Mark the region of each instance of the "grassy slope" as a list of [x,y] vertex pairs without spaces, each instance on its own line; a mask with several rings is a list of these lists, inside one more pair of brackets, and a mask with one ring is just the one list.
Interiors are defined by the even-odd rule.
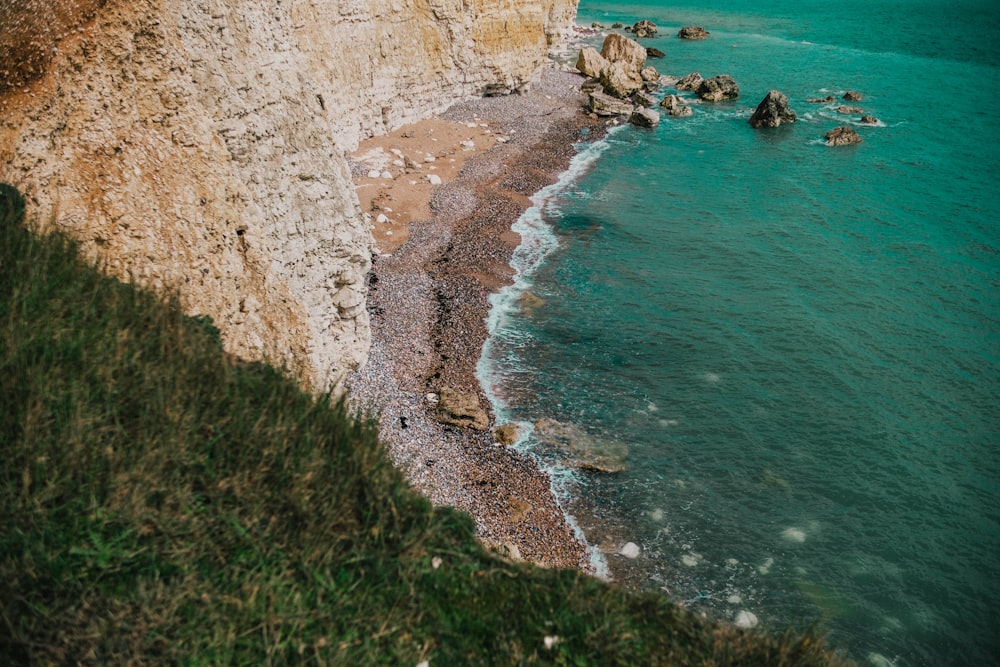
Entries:
[[[469,517],[448,509],[436,509],[409,489],[384,455],[371,422],[349,415],[342,405],[303,393],[285,375],[262,364],[241,364],[223,354],[217,333],[207,320],[184,317],[176,305],[105,277],[78,258],[74,244],[58,236],[38,238],[18,226],[20,198],[10,187],[0,185],[0,664],[97,663],[269,664],[273,663],[442,665],[493,664],[637,665],[642,664],[841,664],[811,638],[740,633],[699,621],[662,597],[632,595],[573,571],[552,571],[500,560],[478,547]],[[546,635],[561,638],[550,650],[543,645]]]

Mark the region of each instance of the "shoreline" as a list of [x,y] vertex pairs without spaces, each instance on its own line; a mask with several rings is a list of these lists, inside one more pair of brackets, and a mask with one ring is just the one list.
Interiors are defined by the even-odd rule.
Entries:
[[[379,247],[369,279],[368,307],[372,324],[372,346],[368,364],[350,375],[345,385],[354,406],[380,414],[380,433],[391,457],[413,485],[437,505],[450,505],[473,515],[481,542],[509,557],[551,567],[579,569],[593,573],[590,556],[553,493],[550,478],[531,457],[496,442],[490,430],[480,431],[443,424],[434,418],[437,396],[443,387],[475,395],[495,428],[492,406],[477,378],[477,367],[488,332],[489,296],[511,283],[515,272],[509,263],[521,238],[510,228],[532,204],[531,197],[557,180],[569,166],[578,142],[603,138],[605,123],[586,115],[579,74],[565,71],[551,60],[540,72],[537,81],[526,94],[462,101],[436,117],[366,141],[351,155],[352,173],[364,209],[372,215],[374,236]],[[441,179],[441,185],[430,185],[430,173]]]

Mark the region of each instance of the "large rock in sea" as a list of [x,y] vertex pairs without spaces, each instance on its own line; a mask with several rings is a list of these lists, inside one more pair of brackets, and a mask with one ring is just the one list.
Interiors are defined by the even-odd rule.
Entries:
[[437,420],[443,423],[483,431],[487,430],[489,423],[488,416],[481,406],[478,397],[475,393],[467,393],[459,392],[449,387],[443,387],[440,392],[439,400],[435,416]]
[[705,79],[697,72],[693,72],[688,75],[678,80],[675,84],[675,88],[680,91],[696,91]]
[[861,143],[862,139],[858,133],[852,128],[847,126],[841,126],[829,131],[825,136],[827,146],[841,146]]
[[639,73],[644,66],[646,59],[646,49],[637,42],[614,32],[606,37],[599,54],[611,63],[622,63],[627,69]]
[[876,125],[880,122],[878,118],[872,115],[863,115],[860,120],[861,124],[872,125]]
[[608,65],[608,61],[593,47],[585,47],[580,51],[576,65],[576,69],[583,74],[596,79],[600,77],[604,69]]
[[727,74],[723,74],[712,78],[703,80],[696,90],[698,97],[706,101],[716,102],[735,99],[739,97],[739,88],[733,77]]
[[855,106],[850,106],[842,105],[837,107],[836,113],[844,115],[861,114],[865,111],[863,108]]
[[588,107],[594,113],[599,116],[623,116],[630,115],[635,107],[631,102],[611,96],[605,93],[595,91],[590,94]]
[[637,38],[655,37],[658,31],[657,26],[650,20],[643,19],[635,23],[632,27],[632,33],[636,35]]
[[846,101],[862,101],[862,94],[858,91],[852,91],[846,91],[842,97]]
[[607,94],[623,99],[628,97],[643,87],[643,81],[638,71],[629,68],[627,64],[620,62],[611,62],[603,71],[600,78],[600,82]]
[[630,123],[640,127],[655,127],[659,124],[660,116],[658,112],[648,108],[642,107],[637,107],[630,116]]
[[647,58],[661,59],[665,57],[665,53],[661,50],[657,48],[653,47],[646,47],[647,54]]
[[777,90],[770,90],[749,119],[749,123],[753,128],[770,127],[777,127],[784,123],[794,123],[797,116],[788,106],[788,97]]
[[702,27],[698,26],[685,26],[677,33],[679,38],[693,40],[701,40],[707,38],[710,33]]
[[675,95],[668,95],[661,100],[660,107],[673,117],[683,117],[692,115],[693,112],[690,106],[684,103],[682,99]]

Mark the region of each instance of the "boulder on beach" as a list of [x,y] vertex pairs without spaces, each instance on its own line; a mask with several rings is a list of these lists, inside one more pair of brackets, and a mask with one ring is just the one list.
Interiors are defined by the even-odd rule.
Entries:
[[643,81],[638,71],[630,68],[627,64],[620,62],[611,62],[601,73],[600,81],[606,94],[623,99],[630,96],[643,87]]
[[770,127],[777,127],[784,123],[794,123],[797,116],[788,106],[788,97],[777,90],[770,90],[749,119],[749,123],[753,128]]
[[826,145],[831,146],[841,146],[861,143],[862,139],[858,133],[852,128],[847,126],[840,126],[830,131],[825,135]]
[[699,98],[706,101],[716,102],[735,99],[739,97],[739,88],[733,77],[727,74],[723,74],[712,78],[703,80],[695,91]]
[[650,66],[648,66],[643,68],[640,72],[640,77],[644,83],[658,82],[660,78],[659,74],[655,68]]
[[846,101],[853,101],[857,102],[862,100],[862,94],[858,91],[846,91],[842,97]]
[[596,79],[600,77],[603,70],[609,63],[594,47],[584,47],[580,51],[576,64],[576,69],[583,74],[589,77]]
[[821,98],[808,98],[805,102],[814,104],[831,103],[835,101],[834,96],[828,95],[827,97]]
[[551,419],[540,419],[535,422],[535,435],[541,445],[557,450],[567,458],[566,464],[579,469],[608,473],[624,472],[628,449],[627,445],[619,441],[604,439],[588,434],[578,427]]
[[632,97],[632,101],[639,106],[648,107],[652,107],[656,106],[657,102],[653,96],[644,91],[637,91]]
[[864,112],[863,108],[854,106],[848,106],[842,105],[837,107],[836,112],[839,114],[845,115],[860,114]]
[[597,91],[590,93],[588,107],[590,111],[599,116],[615,116],[630,115],[634,107],[630,101],[613,97],[605,93]]
[[603,92],[603,89],[598,79],[588,78],[580,85],[580,91],[586,94],[596,91],[599,92]]
[[675,89],[682,91],[696,91],[698,88],[704,80],[700,73],[696,72],[692,72],[678,80],[675,84]]
[[661,59],[665,57],[665,53],[661,50],[657,48],[653,47],[646,47],[647,54],[647,58]]
[[499,443],[505,445],[513,445],[518,439],[520,429],[517,423],[506,423],[495,428],[493,432],[494,440]]
[[635,23],[632,27],[631,32],[640,38],[655,37],[658,31],[657,26],[651,20],[644,19]]
[[489,425],[488,416],[481,406],[478,397],[475,393],[465,393],[457,391],[449,387],[442,387],[439,396],[439,400],[435,416],[437,420],[443,423],[476,430],[485,431]]
[[692,115],[693,111],[689,105],[684,102],[681,98],[675,95],[667,95],[660,103],[660,107],[666,111],[671,117],[683,117]]
[[679,38],[692,40],[701,40],[707,38],[710,33],[701,26],[686,26],[681,28],[678,34]]
[[660,115],[657,111],[644,107],[639,107],[634,110],[630,117],[630,123],[640,127],[656,127],[659,123],[660,119]]
[[646,57],[646,49],[637,42],[617,33],[613,33],[607,36],[602,46],[600,55],[611,63],[621,63],[629,70],[638,74],[645,65]]

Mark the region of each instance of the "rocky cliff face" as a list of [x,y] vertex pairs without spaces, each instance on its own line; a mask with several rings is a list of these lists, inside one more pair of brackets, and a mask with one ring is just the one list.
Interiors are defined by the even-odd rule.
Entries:
[[371,235],[352,187],[344,155],[363,136],[382,133],[471,96],[515,90],[529,83],[546,50],[575,15],[575,0],[19,0],[0,0],[0,170],[0,178],[25,192],[38,225],[66,230],[112,275],[160,290],[177,290],[187,312],[212,316],[229,351],[248,359],[266,359],[287,367],[314,389],[331,387],[366,358],[370,333],[365,306],[365,275],[370,265]]

